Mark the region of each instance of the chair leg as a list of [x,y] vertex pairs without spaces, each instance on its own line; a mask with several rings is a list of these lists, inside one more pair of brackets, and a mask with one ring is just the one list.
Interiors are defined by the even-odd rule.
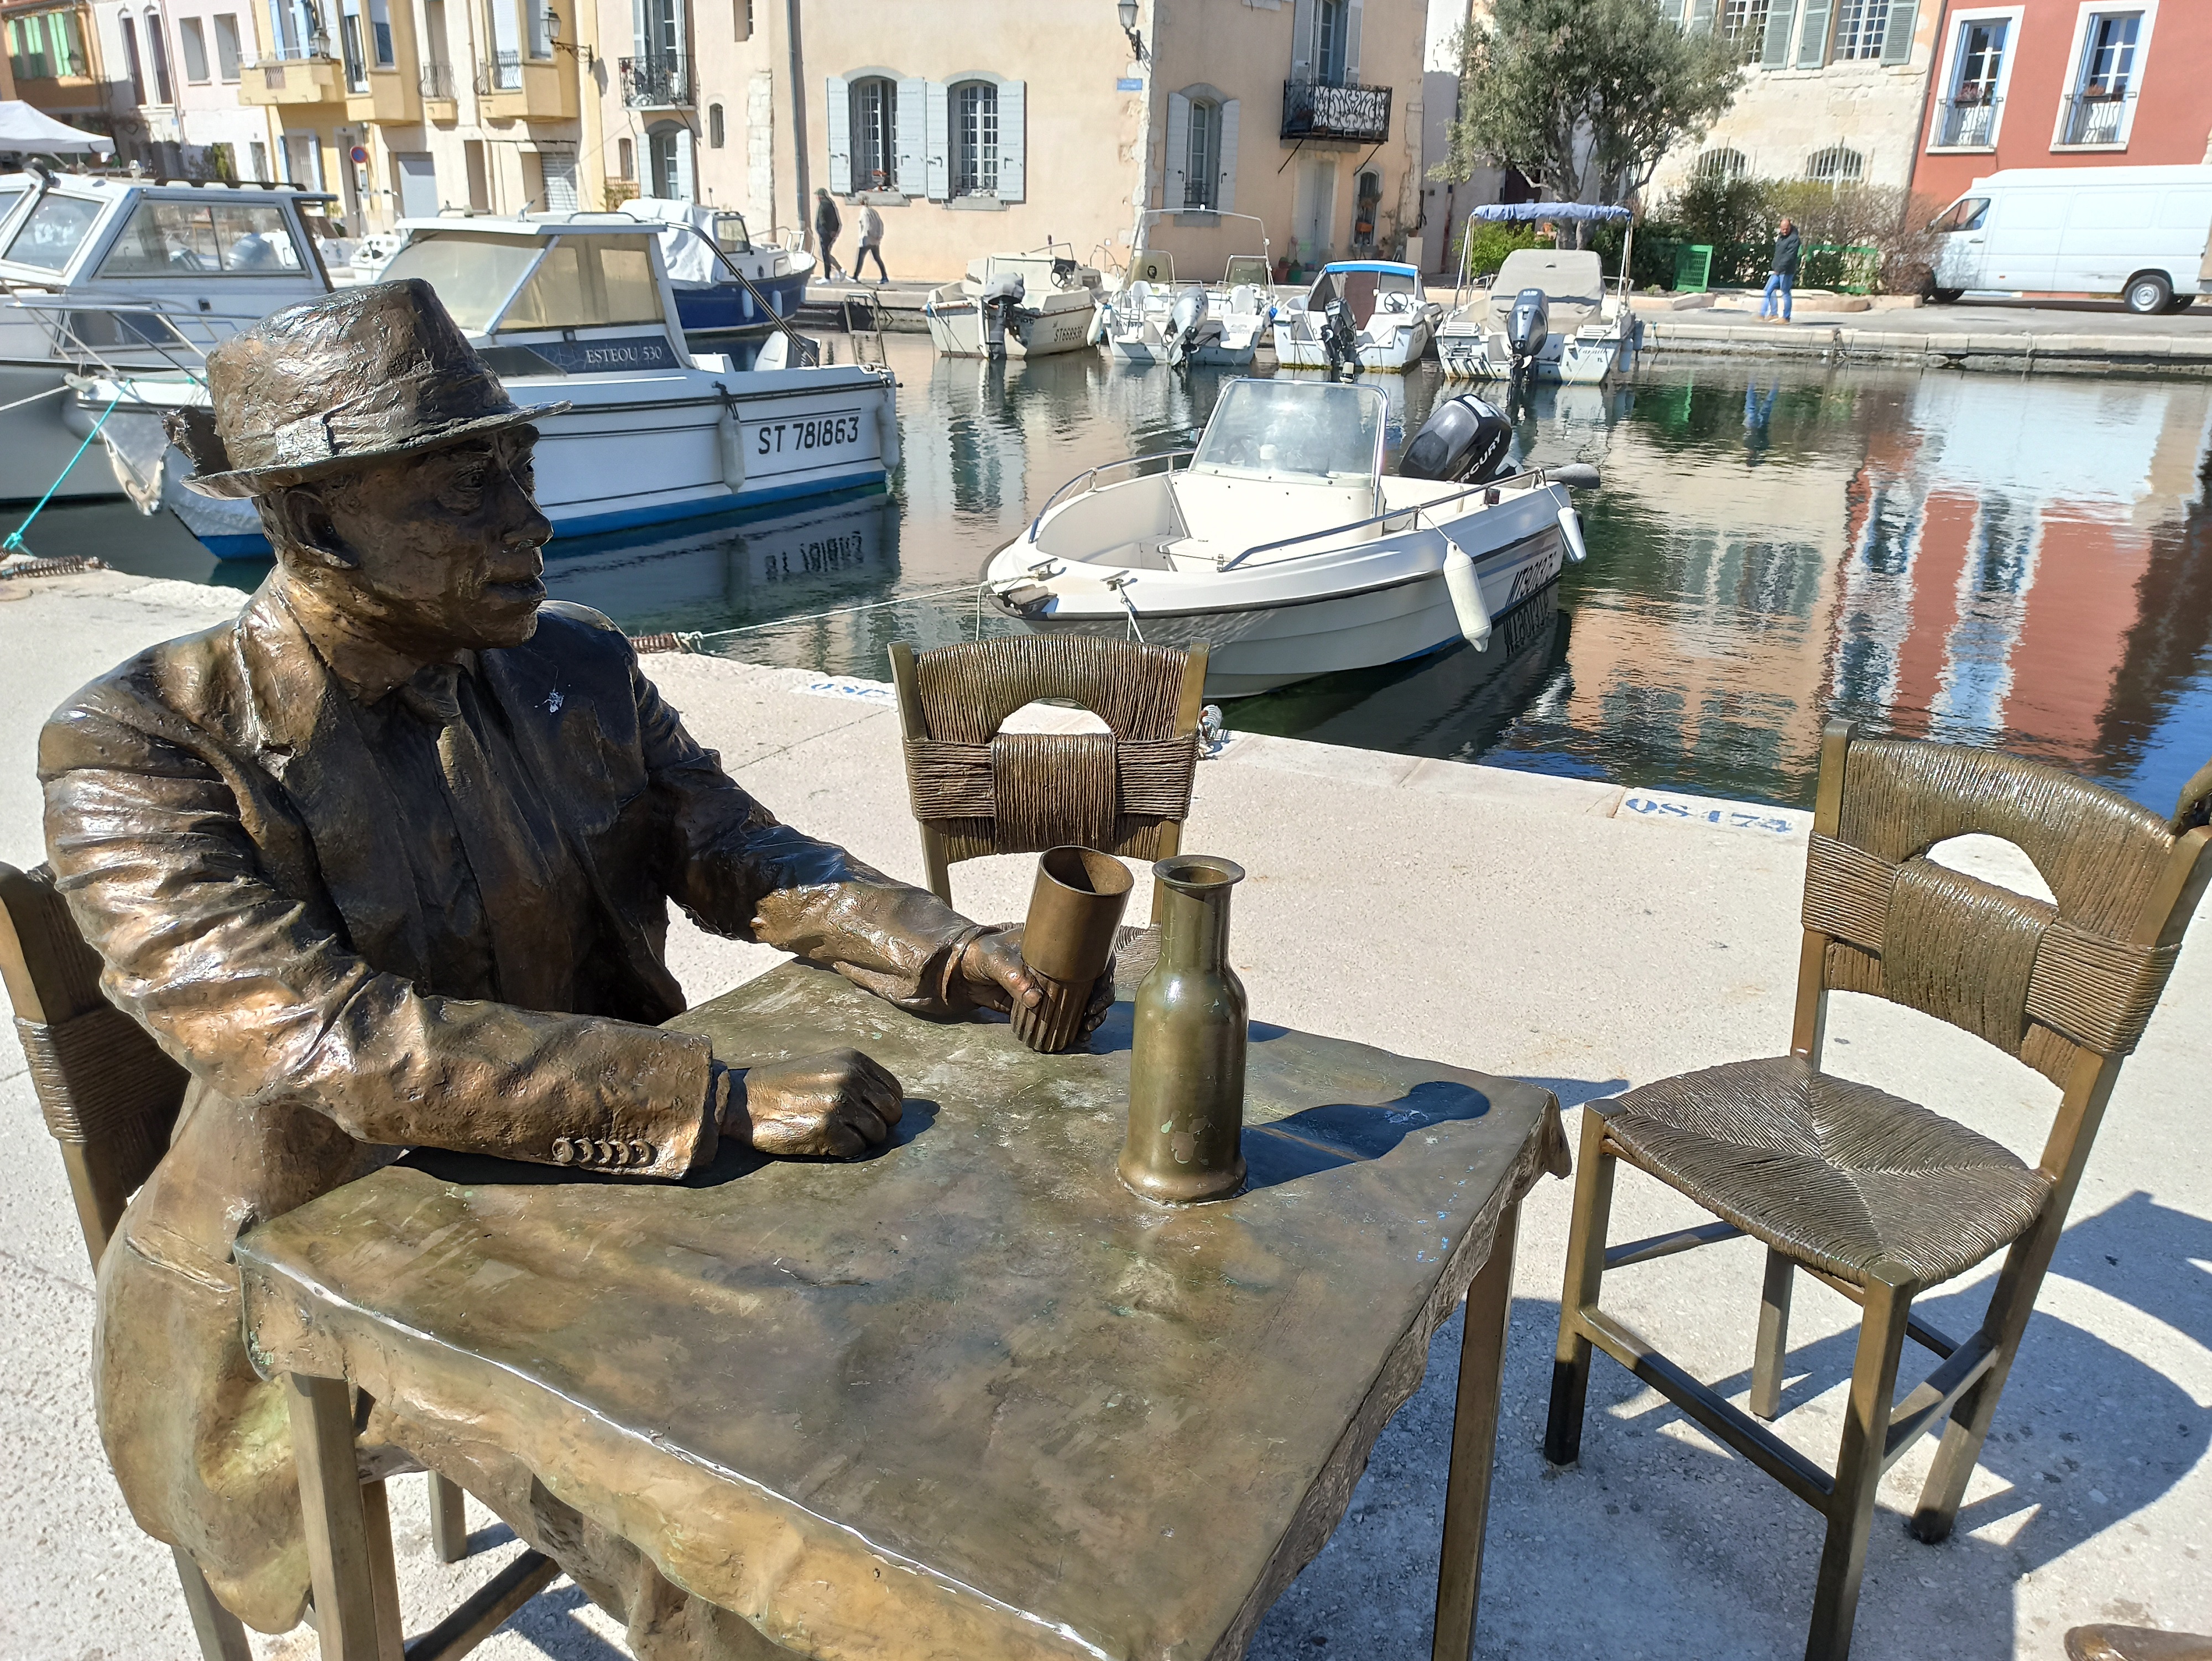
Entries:
[[1779,1415],[1781,1391],[1787,1354],[1788,1331],[1796,1266],[1792,1260],[1771,1247],[1767,1251],[1749,1404],[1751,1413],[1770,1421]]
[[433,1553],[437,1561],[448,1564],[463,1561],[468,1554],[465,1503],[465,1494],[462,1488],[434,1471],[428,1474],[428,1481]]
[[1873,1513],[1883,1467],[1893,1395],[1913,1292],[1910,1285],[1876,1277],[1867,1281],[1864,1312],[1843,1432],[1806,1653],[1807,1661],[1845,1661],[1850,1650]]
[[288,1395],[321,1661],[386,1661],[380,1642],[373,1553],[355,1450],[353,1402],[345,1381],[289,1373]]
[[378,1650],[381,1661],[404,1661],[404,1628],[397,1583],[395,1552],[391,1527],[388,1494],[384,1480],[375,1480],[362,1483],[362,1508],[367,1537],[368,1572],[376,1614]]
[[195,1560],[180,1548],[172,1548],[173,1553],[203,1661],[252,1661],[251,1649],[241,1621],[217,1600]]
[[1606,1115],[1597,1103],[1584,1105],[1578,1169],[1560,1311],[1560,1323],[1544,1446],[1545,1457],[1555,1466],[1573,1463],[1578,1457],[1593,1345],[1580,1320],[1581,1311],[1597,1305],[1603,1272],[1606,1240],[1616,1160],[1603,1152]]

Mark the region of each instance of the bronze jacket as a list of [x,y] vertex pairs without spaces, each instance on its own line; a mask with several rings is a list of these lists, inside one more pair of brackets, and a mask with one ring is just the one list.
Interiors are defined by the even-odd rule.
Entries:
[[[610,624],[585,608],[551,603],[527,645],[477,654],[475,688],[495,709],[534,793],[491,806],[539,839],[556,838],[590,916],[545,934],[584,961],[501,964],[503,1003],[437,995],[423,985],[444,918],[426,913],[405,857],[409,809],[385,787],[363,719],[286,605],[278,577],[233,623],[151,648],[78,693],[49,721],[40,745],[49,855],[75,917],[105,960],[104,989],[193,1075],[170,1152],[132,1203],[101,1266],[95,1383],[101,1431],[119,1482],[142,1527],[192,1552],[226,1603],[255,1627],[281,1631],[297,1622],[308,1585],[285,1406],[276,1387],[256,1377],[240,1339],[234,1238],[418,1144],[668,1178],[713,1155],[708,1041],[656,1027],[684,1005],[662,957],[669,898],[711,931],[775,945],[829,965],[917,1013],[941,1013],[953,947],[969,930],[949,908],[775,822],[689,736]],[[532,977],[577,1007],[534,1007]]]

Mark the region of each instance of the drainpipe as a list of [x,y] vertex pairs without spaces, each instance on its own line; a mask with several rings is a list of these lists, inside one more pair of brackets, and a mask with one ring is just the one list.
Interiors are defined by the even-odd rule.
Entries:
[[[807,132],[805,118],[806,102],[801,27],[801,0],[786,0],[794,150],[794,175],[801,248],[813,247],[813,222],[811,211]],[[817,272],[826,280],[826,266]]]

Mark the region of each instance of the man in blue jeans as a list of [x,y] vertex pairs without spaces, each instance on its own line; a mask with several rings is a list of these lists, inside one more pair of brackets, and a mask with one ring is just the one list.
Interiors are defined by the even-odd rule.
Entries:
[[[1760,320],[1773,320],[1787,323],[1790,320],[1792,287],[1799,268],[1801,241],[1790,218],[1782,220],[1759,313]],[[1776,316],[1778,290],[1779,295],[1779,315]]]

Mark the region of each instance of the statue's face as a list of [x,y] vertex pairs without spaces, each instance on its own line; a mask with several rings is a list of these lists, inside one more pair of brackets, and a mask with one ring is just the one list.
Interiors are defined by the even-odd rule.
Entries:
[[391,646],[430,660],[458,649],[511,646],[531,638],[545,593],[541,549],[553,530],[534,500],[532,471],[536,429],[525,426],[426,452],[382,460],[314,485],[305,513],[321,525],[293,524],[301,540],[340,556],[342,566],[318,575],[317,585],[328,598]]

